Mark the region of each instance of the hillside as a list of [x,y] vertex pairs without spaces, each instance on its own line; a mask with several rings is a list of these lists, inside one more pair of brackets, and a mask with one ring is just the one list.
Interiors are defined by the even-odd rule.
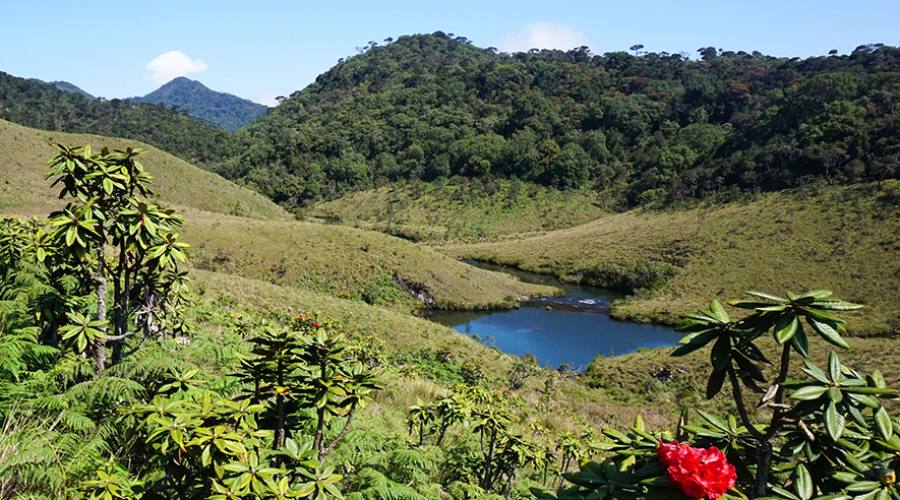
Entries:
[[[478,309],[515,306],[515,300],[525,296],[557,293],[554,288],[525,284],[505,274],[477,269],[428,248],[415,245],[401,239],[374,232],[345,227],[299,222],[260,221],[236,217],[226,217],[216,214],[193,214],[185,223],[186,238],[193,244],[192,255],[194,265],[203,269],[234,274],[288,286],[314,290],[343,298],[351,298],[381,305],[428,306],[440,308]],[[411,291],[419,294],[418,303],[410,299]]]
[[178,77],[145,96],[129,98],[129,102],[156,104],[161,104],[178,110],[218,128],[233,132],[247,125],[266,112],[268,108],[261,104],[226,93],[214,91],[197,81],[182,77]]
[[681,200],[712,195],[732,197],[739,191],[767,191],[799,186],[817,178],[840,183],[896,177],[899,122],[892,106],[899,98],[900,49],[878,45],[860,46],[850,54],[793,59],[703,48],[700,61],[665,52],[634,55],[622,52],[593,55],[585,49],[504,54],[471,45],[465,38],[438,33],[403,37],[385,46],[370,44],[366,52],[344,60],[237,135],[244,147],[224,171],[229,178],[242,179],[282,205],[293,207],[371,187],[386,180],[431,179],[455,176],[517,178],[549,186],[599,189],[615,193],[619,207],[670,205]]
[[0,212],[36,215],[46,213],[50,208],[59,206],[58,190],[50,187],[45,179],[46,161],[55,153],[51,141],[74,145],[92,144],[95,148],[107,147],[112,148],[138,147],[147,151],[141,160],[154,178],[153,188],[159,200],[178,207],[264,219],[281,219],[289,217],[281,208],[259,194],[235,184],[217,175],[196,167],[160,149],[132,140],[85,134],[74,134],[39,130],[0,120]]
[[39,129],[78,133],[86,133],[134,139],[155,146],[192,163],[214,169],[225,158],[234,153],[231,137],[226,132],[215,129],[200,121],[161,105],[135,104],[119,99],[89,99],[79,94],[59,89],[53,84],[17,77],[0,71],[0,119]]
[[69,82],[65,81],[52,81],[47,83],[52,85],[58,89],[68,92],[75,93],[83,96],[89,99],[94,99],[95,97],[77,86]]
[[556,274],[566,279],[625,289],[656,287],[654,291],[642,291],[614,306],[614,315],[645,321],[673,322],[679,314],[689,312],[706,303],[710,297],[736,298],[747,289],[784,290],[827,288],[852,301],[866,302],[869,321],[850,318],[849,327],[855,335],[897,335],[900,331],[898,247],[900,183],[891,181],[879,186],[868,184],[840,188],[812,186],[805,190],[768,194],[751,201],[699,207],[687,210],[655,211],[636,210],[605,216],[586,224],[526,238],[510,238],[498,241],[448,246],[449,254],[514,265],[527,270]]
[[185,239],[194,246],[191,253],[196,266],[387,305],[396,304],[406,308],[423,306],[414,300],[394,276],[402,277],[404,285],[424,292],[423,297],[433,298],[435,307],[485,308],[513,306],[517,296],[555,293],[555,289],[524,284],[506,275],[473,268],[441,254],[396,238],[369,231],[317,224],[292,222],[281,208],[256,193],[189,164],[155,148],[127,140],[97,136],[41,131],[0,121],[0,213],[38,215],[60,205],[56,190],[50,188],[44,177],[46,160],[54,153],[50,140],[71,144],[91,144],[96,148],[107,146],[111,148],[140,147],[147,150],[142,162],[154,178],[156,197],[186,211]]
[[316,204],[302,213],[329,222],[376,230],[414,240],[438,240],[491,237],[551,230],[574,226],[594,219],[606,213],[599,196],[589,190],[563,191],[534,184],[515,181],[494,181],[482,182],[478,179],[455,178],[454,182],[438,183],[397,183],[374,189],[349,194],[337,199]]

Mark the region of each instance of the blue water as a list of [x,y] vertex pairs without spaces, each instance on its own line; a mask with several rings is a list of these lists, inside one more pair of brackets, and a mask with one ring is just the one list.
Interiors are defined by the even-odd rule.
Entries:
[[[429,318],[465,334],[475,335],[486,344],[494,345],[504,352],[517,355],[534,354],[541,365],[556,367],[565,364],[574,369],[583,369],[598,355],[609,356],[630,353],[639,349],[674,345],[681,336],[671,328],[657,325],[635,323],[613,320],[608,313],[611,302],[622,295],[612,291],[583,285],[560,284],[549,277],[500,268],[526,281],[551,284],[564,290],[565,295],[560,297],[539,297],[526,302],[518,309],[503,311],[435,311]],[[479,267],[490,267],[478,262]]]

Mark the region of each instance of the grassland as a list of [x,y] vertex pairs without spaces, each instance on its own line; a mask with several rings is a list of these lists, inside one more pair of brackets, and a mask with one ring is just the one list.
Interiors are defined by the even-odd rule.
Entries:
[[598,196],[587,190],[565,192],[524,182],[501,180],[486,184],[478,180],[456,182],[397,184],[350,194],[338,199],[318,204],[309,209],[305,215],[329,222],[376,230],[418,241],[478,238],[530,233],[569,227],[590,221],[606,213]]
[[0,120],[0,212],[27,215],[46,214],[48,210],[59,206],[56,188],[51,189],[44,176],[47,168],[46,161],[55,154],[52,142],[74,145],[91,144],[95,149],[107,146],[111,149],[138,148],[146,151],[140,159],[154,179],[153,187],[157,199],[172,206],[263,219],[289,219],[289,214],[266,198],[248,189],[239,186],[217,175],[198,168],[157,148],[136,141],[95,135],[42,131]]
[[[340,321],[351,335],[383,343],[385,358],[396,370],[389,374],[390,380],[377,402],[377,414],[402,429],[403,410],[418,399],[427,400],[459,381],[459,372],[466,367],[476,367],[485,373],[486,383],[503,388],[516,359],[438,324],[394,310],[343,299],[312,291],[286,287],[233,275],[196,270],[192,273],[201,303],[212,304],[217,311],[232,311],[235,315],[247,310],[293,313],[314,310]],[[652,426],[671,426],[683,409],[702,408],[715,411],[729,411],[732,403],[725,392],[708,402],[702,399],[709,362],[708,351],[702,350],[681,358],[669,357],[670,349],[660,348],[609,358],[597,357],[583,377],[563,376],[552,370],[541,370],[527,379],[523,387],[514,393],[520,400],[516,418],[523,424],[537,422],[554,431],[572,430],[581,424],[591,428],[624,426],[640,412]],[[851,350],[839,353],[848,365],[865,372],[880,369],[892,387],[900,386],[900,344],[892,339],[850,338]],[[812,337],[810,351],[815,362],[823,366],[830,346]],[[774,341],[766,338],[759,343],[774,360]]]
[[554,274],[568,280],[611,286],[619,285],[635,278],[660,285],[653,291],[643,291],[614,305],[613,314],[621,318],[672,323],[680,314],[696,309],[715,297],[735,298],[748,288],[774,291],[828,288],[844,299],[866,303],[869,313],[866,320],[851,316],[848,327],[854,335],[897,335],[900,330],[900,215],[898,208],[900,182],[890,181],[878,186],[869,184],[846,187],[813,187],[802,191],[774,193],[746,202],[662,212],[637,210],[604,216],[587,224],[524,238],[513,237],[495,241],[445,246],[449,254],[513,265],[527,270]]
[[241,275],[383,304],[395,303],[407,308],[419,306],[394,278],[433,298],[435,306],[477,309],[514,306],[517,298],[528,295],[555,293],[555,289],[525,284],[506,275],[473,268],[444,255],[391,236],[351,228],[293,221],[289,214],[264,197],[157,149],[134,141],[100,136],[42,131],[0,121],[0,214],[21,215],[43,215],[61,204],[45,178],[46,160],[55,153],[50,141],[115,148],[136,147],[147,150],[141,161],[153,177],[156,198],[175,207],[185,214],[184,239],[194,245],[193,262],[200,267],[235,273]]
[[432,250],[389,235],[347,227],[301,222],[260,221],[246,218],[199,213],[186,216],[185,231],[187,240],[193,244],[192,260],[198,267],[291,286],[310,289],[344,298],[362,299],[374,303],[401,303],[409,296],[399,288],[404,285],[423,291],[423,298],[433,298],[435,307],[473,309],[514,306],[517,299],[528,295],[555,294],[557,289],[523,283],[506,274],[478,269]]
[[[297,313],[312,310],[340,321],[350,335],[382,343],[386,360],[397,369],[390,377],[383,394],[379,395],[375,411],[402,428],[404,410],[418,399],[428,400],[454,383],[463,382],[458,373],[465,367],[476,368],[484,373],[486,383],[499,388],[505,387],[507,375],[517,358],[481,344],[444,326],[395,310],[339,298],[310,290],[287,287],[225,273],[194,270],[192,274],[200,303],[210,305],[215,311],[239,315],[246,311]],[[578,425],[587,425],[595,429],[602,426],[618,426],[640,413],[653,425],[669,425],[677,415],[677,409],[657,406],[653,401],[639,402],[637,398],[632,401],[604,388],[591,388],[583,384],[572,374],[565,376],[551,370],[541,370],[525,381],[524,387],[514,392],[521,400],[516,415],[521,422],[537,421],[551,430],[572,430]]]

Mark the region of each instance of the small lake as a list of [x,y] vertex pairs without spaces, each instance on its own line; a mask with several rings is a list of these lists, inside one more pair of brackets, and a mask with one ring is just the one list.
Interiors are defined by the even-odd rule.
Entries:
[[523,281],[554,286],[563,290],[565,295],[557,297],[537,297],[522,303],[519,309],[496,311],[435,311],[429,314],[429,319],[450,327],[461,333],[478,336],[485,344],[494,345],[504,352],[517,355],[534,354],[542,366],[558,367],[564,363],[577,370],[582,370],[598,355],[610,356],[630,353],[639,349],[674,345],[682,335],[670,327],[613,320],[609,315],[610,303],[624,294],[596,287],[563,283],[550,276],[530,273],[512,268],[471,261],[465,261],[472,265],[514,275]]

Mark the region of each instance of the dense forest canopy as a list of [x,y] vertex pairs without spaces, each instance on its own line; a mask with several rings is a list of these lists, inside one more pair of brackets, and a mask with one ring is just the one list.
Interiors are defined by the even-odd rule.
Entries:
[[134,139],[151,144],[189,161],[210,167],[233,152],[232,138],[225,132],[215,129],[191,117],[161,105],[149,104],[134,104],[124,100],[116,99],[111,100],[89,99],[78,93],[59,89],[57,85],[30,79],[19,78],[0,71],[0,118],[31,127],[49,130],[82,133],[89,133]]
[[570,51],[546,50],[508,55],[473,46],[467,39],[439,33],[403,37],[382,46],[372,42],[363,53],[341,61],[313,84],[284,100],[278,107],[238,134],[243,152],[228,163],[223,174],[246,182],[285,206],[298,206],[390,180],[418,178],[429,180],[457,175],[473,177],[513,177],[562,188],[591,187],[618,196],[621,206],[652,205],[716,193],[787,188],[814,179],[843,182],[894,177],[900,164],[900,118],[895,111],[900,98],[900,49],[877,44],[860,46],[850,54],[791,59],[708,48],[699,49],[699,59],[671,53],[615,52],[593,56],[586,46]]
[[255,120],[267,110],[266,106],[227,93],[214,91],[199,82],[183,77],[177,77],[154,91],[144,96],[132,98],[128,101],[139,103],[161,104],[178,109],[191,116],[218,128],[233,132]]

